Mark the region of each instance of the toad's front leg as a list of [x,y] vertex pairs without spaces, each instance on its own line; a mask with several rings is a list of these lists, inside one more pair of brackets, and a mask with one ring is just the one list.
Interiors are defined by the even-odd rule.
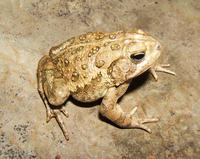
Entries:
[[149,119],[139,119],[134,117],[134,114],[137,108],[136,106],[131,112],[127,113],[123,111],[121,107],[117,102],[117,101],[120,97],[122,95],[121,93],[125,86],[122,85],[117,88],[115,87],[110,88],[107,92],[102,101],[100,109],[101,114],[109,119],[114,123],[121,127],[126,128],[140,128],[145,130],[149,132],[150,134],[151,130],[143,124],[146,124],[144,123],[155,122],[159,120],[155,118]]

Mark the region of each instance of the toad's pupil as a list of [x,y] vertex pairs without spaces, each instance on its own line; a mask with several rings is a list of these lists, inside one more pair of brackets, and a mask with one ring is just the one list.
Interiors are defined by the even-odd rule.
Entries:
[[142,52],[137,54],[133,54],[129,57],[131,57],[131,59],[136,60],[140,60],[144,58],[145,54],[145,52]]

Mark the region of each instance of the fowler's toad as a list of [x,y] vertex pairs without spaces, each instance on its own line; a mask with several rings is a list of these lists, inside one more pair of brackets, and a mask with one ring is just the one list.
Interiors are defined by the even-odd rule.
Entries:
[[[156,71],[164,72],[175,75],[175,73],[164,68],[170,65],[159,65],[155,63],[161,54],[161,44],[156,40],[139,29],[128,31],[121,31],[109,33],[97,32],[90,32],[70,39],[57,46],[51,48],[48,56],[42,57],[38,65],[37,75],[38,79],[38,90],[45,104],[47,112],[47,123],[53,117],[55,117],[62,130],[64,135],[67,140],[69,139],[68,133],[60,117],[60,111],[68,118],[68,113],[61,107],[70,95],[77,100],[84,102],[91,102],[103,97],[100,107],[100,113],[119,126],[127,128],[141,128],[149,132],[151,130],[145,126],[144,123],[157,121],[157,119],[138,119],[133,117],[136,107],[131,112],[127,113],[123,111],[117,101],[126,91],[132,79],[141,74],[149,69],[153,76],[157,80]],[[59,109],[55,109],[56,106]]]

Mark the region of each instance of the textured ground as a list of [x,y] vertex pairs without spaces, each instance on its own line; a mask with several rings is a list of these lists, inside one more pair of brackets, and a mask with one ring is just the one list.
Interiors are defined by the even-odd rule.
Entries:
[[[61,0],[28,0],[1,0],[0,5],[0,124],[0,158],[31,158],[52,159],[56,157],[78,159],[114,159],[118,158],[127,159],[139,158],[154,159],[158,158],[183,159],[189,158],[198,159],[200,155],[200,81],[200,1],[194,0],[161,0],[157,1],[149,0],[71,0],[67,1]],[[37,91],[36,74],[37,64],[40,58],[47,53],[51,47],[75,35],[90,31],[114,31],[124,29],[130,29],[135,27],[140,28],[157,38],[163,44],[164,50],[160,62],[171,64],[171,69],[177,73],[177,77],[159,73],[159,81],[155,82],[148,73],[134,80],[128,92],[120,101],[124,110],[130,111],[134,106],[138,106],[137,117],[160,117],[160,122],[148,125],[153,131],[152,135],[137,129],[120,129],[98,117],[98,103],[89,105],[82,104],[71,100],[66,103],[66,107],[70,114],[70,118],[64,120],[69,130],[70,141],[66,142],[60,129],[54,119],[50,123],[46,124],[45,108]]]

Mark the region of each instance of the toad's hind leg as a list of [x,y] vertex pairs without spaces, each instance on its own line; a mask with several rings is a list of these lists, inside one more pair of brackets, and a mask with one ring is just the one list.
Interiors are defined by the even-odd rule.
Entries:
[[[45,105],[46,109],[46,114],[47,118],[46,121],[48,122],[54,117],[58,123],[67,141],[68,139],[69,141],[69,137],[67,129],[65,127],[63,122],[61,118],[61,113],[65,115],[67,117],[69,116],[62,106],[67,99],[70,93],[69,92],[66,85],[66,81],[62,78],[57,75],[59,74],[54,71],[56,71],[53,64],[50,59],[49,56],[45,56],[39,61],[37,73],[38,85],[38,90]],[[54,106],[53,107],[52,109],[50,105]]]

